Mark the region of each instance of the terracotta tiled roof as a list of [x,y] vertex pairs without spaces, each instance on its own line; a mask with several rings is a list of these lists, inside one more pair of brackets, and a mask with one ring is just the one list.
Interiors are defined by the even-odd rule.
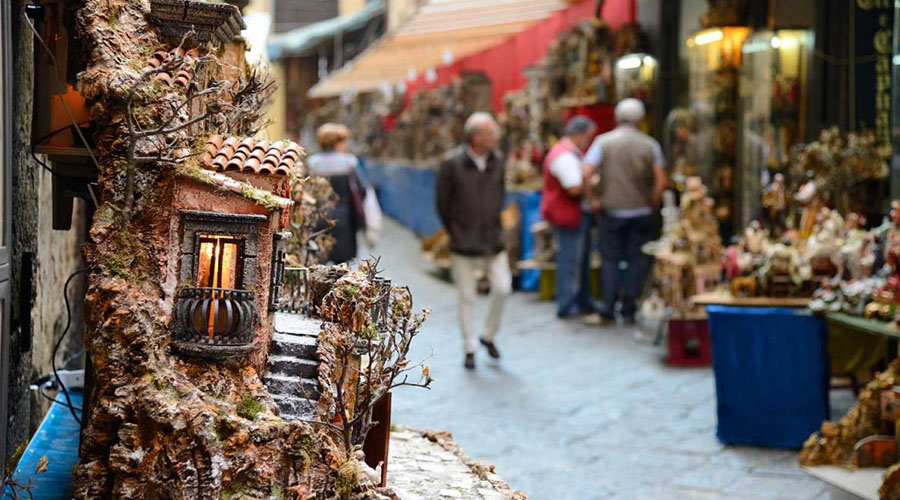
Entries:
[[273,142],[248,138],[230,137],[224,138],[218,134],[210,137],[205,147],[202,162],[205,168],[218,172],[229,171],[248,172],[264,175],[288,175],[297,167],[301,166],[300,157],[303,151],[299,145],[292,141],[281,141]]
[[[199,50],[195,48],[188,50],[181,48],[177,48],[169,51],[160,50],[153,54],[146,62],[143,71],[149,71],[157,68],[174,57],[188,57],[195,58],[199,57]],[[181,69],[174,74],[167,71],[160,72],[152,77],[156,80],[167,84],[176,84],[185,88],[189,85],[193,75],[193,70],[192,65],[181,65]]]

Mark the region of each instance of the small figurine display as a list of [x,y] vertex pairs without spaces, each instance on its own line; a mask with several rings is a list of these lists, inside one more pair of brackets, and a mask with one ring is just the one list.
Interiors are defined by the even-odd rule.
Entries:
[[722,247],[718,232],[718,224],[712,212],[713,202],[707,195],[707,190],[699,177],[687,178],[685,189],[681,196],[680,215],[676,223],[671,219],[673,206],[666,208],[669,219],[661,239],[644,246],[644,252],[655,256],[654,290],[667,305],[673,317],[686,317],[696,313],[689,304],[690,296],[712,290],[718,286],[721,275],[721,261]]
[[545,111],[533,109],[537,101],[530,99],[522,92],[511,92],[504,97],[504,111],[497,118],[503,132],[501,148],[506,153],[506,180],[508,189],[527,191],[540,191],[542,184],[542,179],[540,167],[541,159],[548,145],[540,133],[541,126],[538,120],[547,115]]
[[813,248],[810,256],[824,259],[833,264],[837,271],[833,279],[825,281],[815,293],[809,307],[816,312],[840,312],[869,319],[884,321],[896,326],[900,323],[900,259],[900,203],[894,201],[889,222],[870,230],[864,230],[865,219],[857,214],[849,214],[842,222],[840,231],[835,232],[840,223],[835,211],[821,210],[819,218],[824,220],[809,242]]
[[[845,219],[835,210],[820,208],[815,215],[809,214],[810,222],[809,237],[803,238],[802,233],[784,232],[779,240],[774,240],[768,229],[764,229],[759,221],[754,221],[745,229],[740,240],[726,250],[724,264],[727,278],[733,282],[738,279],[741,284],[733,286],[744,294],[751,289],[747,284],[750,278],[757,280],[758,295],[780,297],[809,296],[817,287],[828,286],[826,281],[857,280],[871,276],[875,259],[875,233],[860,229],[865,219],[857,214],[851,214]],[[836,288],[838,284],[832,284],[829,288]]]
[[767,223],[768,227],[777,229],[781,232],[787,231],[786,221],[788,205],[786,182],[783,173],[777,173],[774,177],[773,182],[765,188],[762,194],[762,205],[764,212],[764,216]]
[[857,402],[839,421],[824,421],[820,429],[808,438],[800,452],[799,463],[804,466],[832,465],[849,468],[877,467],[886,469],[879,477],[883,478],[879,493],[881,499],[900,499],[900,455],[898,451],[898,439],[900,435],[900,360],[895,359],[860,392]]
[[553,228],[548,222],[542,220],[533,224],[530,228],[533,237],[534,243],[533,259],[537,262],[547,264],[556,262],[557,246]]
[[[794,179],[807,179],[800,191],[812,189],[809,183],[815,180],[817,189],[813,195],[819,198],[824,205],[837,209],[842,214],[854,212],[870,212],[864,196],[853,197],[860,192],[857,188],[865,182],[883,180],[888,176],[888,167],[885,159],[889,157],[891,151],[883,151],[877,142],[874,132],[870,131],[844,134],[836,127],[822,131],[817,141],[797,146],[791,156],[789,176]],[[807,193],[797,193],[808,198]]]
[[700,16],[700,24],[705,28],[721,26],[740,25],[743,18],[746,7],[746,0],[708,0],[709,7],[707,11]]

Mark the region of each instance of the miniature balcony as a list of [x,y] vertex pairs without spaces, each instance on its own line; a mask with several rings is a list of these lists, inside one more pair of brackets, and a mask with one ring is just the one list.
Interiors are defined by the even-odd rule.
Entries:
[[216,359],[244,355],[253,348],[254,332],[257,312],[254,292],[246,290],[211,288],[186,288],[181,291],[177,300],[175,312],[175,323],[173,335],[175,350],[184,355]]

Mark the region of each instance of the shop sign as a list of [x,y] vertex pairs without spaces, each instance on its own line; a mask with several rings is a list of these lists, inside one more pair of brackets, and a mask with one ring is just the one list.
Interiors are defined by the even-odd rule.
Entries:
[[854,87],[851,95],[855,96],[851,115],[853,127],[858,130],[874,128],[879,145],[884,146],[886,151],[890,151],[891,101],[891,69],[893,40],[894,8],[894,0],[856,0],[852,19],[854,36],[853,45],[852,83]]

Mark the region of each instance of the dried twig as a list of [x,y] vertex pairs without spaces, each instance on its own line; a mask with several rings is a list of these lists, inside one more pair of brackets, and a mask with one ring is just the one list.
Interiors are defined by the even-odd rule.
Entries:
[[[360,271],[349,273],[336,284],[325,298],[320,313],[336,323],[326,324],[323,337],[332,352],[338,372],[326,389],[335,395],[335,411],[340,418],[337,423],[346,448],[351,452],[364,442],[367,434],[378,422],[373,421],[373,408],[391,390],[402,386],[429,388],[432,380],[425,362],[411,363],[409,359],[410,346],[428,315],[427,311],[414,315],[412,311],[412,295],[407,287],[394,287],[383,294],[373,283],[379,272],[377,259],[369,259],[360,265]],[[382,332],[378,331],[371,312],[380,302],[390,298],[389,310]],[[347,316],[355,317],[361,311],[369,317],[366,324],[359,332],[345,325],[357,323]],[[349,288],[356,290],[349,298],[344,290]]]
[[[261,106],[274,93],[274,81],[256,72],[236,83],[221,79],[214,79],[208,82],[199,81],[198,76],[213,65],[220,76],[228,66],[211,54],[194,57],[186,56],[184,49],[185,43],[195,34],[192,30],[184,36],[178,46],[170,52],[170,57],[155,68],[146,70],[135,80],[126,97],[126,121],[128,137],[123,211],[128,219],[134,209],[136,167],[143,164],[180,164],[200,154],[195,151],[191,129],[202,124],[205,130],[219,130],[221,134],[252,135],[265,123]],[[156,81],[153,77],[164,73],[173,74],[189,68],[191,76],[183,95],[173,91],[149,102],[140,102],[151,98],[141,92]],[[144,152],[148,145],[153,152]],[[141,117],[135,109],[140,108]]]

